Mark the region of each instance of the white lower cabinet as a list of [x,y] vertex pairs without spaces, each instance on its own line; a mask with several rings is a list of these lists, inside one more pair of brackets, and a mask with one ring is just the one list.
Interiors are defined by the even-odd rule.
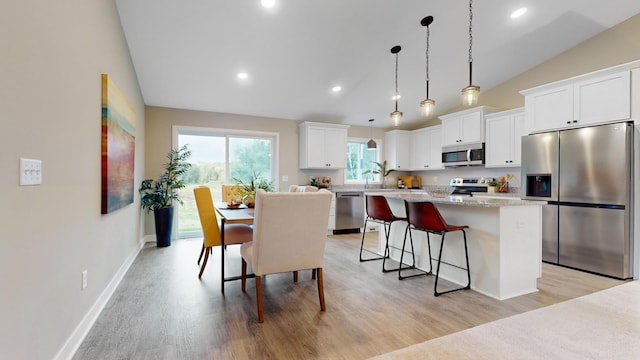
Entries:
[[521,138],[525,134],[525,120],[523,108],[515,109],[486,115],[486,145],[485,167],[489,168],[504,167],[519,167],[521,164]]

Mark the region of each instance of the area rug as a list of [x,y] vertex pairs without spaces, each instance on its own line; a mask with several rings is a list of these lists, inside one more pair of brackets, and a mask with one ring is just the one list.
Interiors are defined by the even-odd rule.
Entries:
[[615,287],[546,307],[499,320],[401,349],[373,358],[378,360],[385,359],[587,359],[640,359],[640,281],[633,281]]

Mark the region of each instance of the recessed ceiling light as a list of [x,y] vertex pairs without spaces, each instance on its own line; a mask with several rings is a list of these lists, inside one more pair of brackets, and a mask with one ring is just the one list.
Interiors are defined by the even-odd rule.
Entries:
[[334,92],[340,92],[342,89],[342,87],[338,85],[331,88],[333,89],[330,89]]
[[527,12],[527,8],[523,7],[524,8],[520,8],[511,13],[510,17],[513,19],[520,17],[523,15]]
[[261,2],[262,6],[266,8],[270,8],[274,6],[275,4],[275,0],[261,0]]
[[248,74],[244,72],[241,72],[237,74],[238,79],[244,80],[248,78]]

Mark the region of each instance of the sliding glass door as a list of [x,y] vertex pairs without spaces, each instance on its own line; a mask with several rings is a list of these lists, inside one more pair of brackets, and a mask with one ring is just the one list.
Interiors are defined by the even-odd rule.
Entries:
[[221,188],[223,184],[233,184],[239,181],[245,182],[250,180],[253,174],[259,175],[276,183],[276,164],[277,134],[269,133],[255,133],[235,130],[182,127],[175,127],[174,132],[174,143],[177,142],[177,148],[187,144],[193,153],[189,161],[193,165],[184,178],[188,186],[180,191],[184,202],[183,206],[177,207],[177,231],[178,237],[195,237],[202,236],[198,214],[193,194],[193,188],[197,186],[208,186],[211,190],[214,201],[221,201]]

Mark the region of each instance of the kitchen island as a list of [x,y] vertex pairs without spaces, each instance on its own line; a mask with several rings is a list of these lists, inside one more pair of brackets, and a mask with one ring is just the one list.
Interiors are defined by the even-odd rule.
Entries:
[[[537,291],[537,280],[541,275],[541,237],[542,231],[541,206],[545,202],[529,201],[507,198],[503,199],[451,196],[444,198],[435,198],[425,194],[402,192],[387,193],[381,192],[387,199],[393,212],[399,216],[405,216],[404,201],[429,201],[435,203],[447,223],[454,225],[468,225],[467,236],[472,289],[488,296],[501,300]],[[451,232],[446,235],[440,272],[442,278],[461,285],[466,284],[466,271],[459,268],[465,265],[463,245],[461,232]],[[426,233],[421,231],[413,231],[413,237],[417,267],[424,270],[429,270],[429,259],[427,247]],[[397,222],[392,226],[390,238],[391,258],[399,260],[407,222]],[[440,236],[431,234],[431,247],[432,257],[436,259],[440,245]],[[379,248],[381,254],[384,250],[384,233],[379,231]],[[432,260],[434,274],[438,260]],[[405,254],[404,262],[410,261],[410,255]]]

